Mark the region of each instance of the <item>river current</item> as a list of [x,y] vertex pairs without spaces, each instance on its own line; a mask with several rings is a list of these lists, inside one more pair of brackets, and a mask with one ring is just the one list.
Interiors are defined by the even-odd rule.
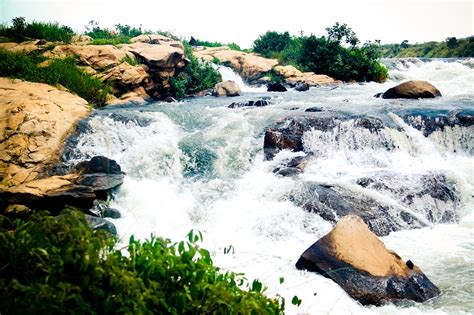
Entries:
[[[191,229],[199,229],[203,234],[205,247],[213,254],[213,260],[221,269],[244,273],[248,279],[259,278],[268,288],[266,292],[269,296],[281,295],[287,299],[287,313],[338,314],[470,314],[474,308],[474,127],[449,126],[426,135],[401,118],[404,114],[474,112],[474,60],[409,60],[384,60],[390,70],[390,80],[385,83],[348,84],[337,87],[315,87],[306,92],[266,93],[265,89],[248,87],[240,80],[244,95],[233,98],[202,97],[170,104],[159,102],[139,107],[134,106],[99,109],[84,123],[85,129],[76,140],[75,147],[64,156],[70,164],[99,154],[115,159],[126,173],[125,182],[115,193],[110,205],[122,211],[122,218],[113,220],[121,240],[126,243],[131,235],[144,239],[153,234],[180,242]],[[397,231],[381,238],[388,248],[395,250],[404,260],[413,260],[442,291],[440,296],[425,303],[390,304],[380,307],[365,307],[354,301],[333,281],[316,274],[297,270],[294,266],[302,252],[332,228],[332,224],[316,214],[307,212],[289,199],[288,194],[307,182],[335,185],[360,196],[367,196],[392,209],[401,209],[418,217],[427,224],[423,228]],[[387,126],[382,133],[374,134],[354,127],[350,120],[331,133],[314,130],[306,131],[303,138],[305,151],[314,153],[303,173],[295,177],[281,177],[272,171],[290,159],[305,153],[282,151],[272,160],[264,160],[263,145],[265,129],[283,118],[302,114],[309,107],[318,107],[325,113],[343,113],[350,116],[379,118]],[[420,100],[384,100],[372,96],[408,79],[428,80],[444,94],[441,98]],[[440,174],[453,184],[456,202],[444,204],[437,199],[423,198],[409,204],[405,203],[407,195],[415,195],[424,184],[427,174]],[[268,98],[271,105],[264,107],[227,108],[233,102],[239,102]],[[440,220],[435,210],[447,207],[455,212],[454,218]],[[368,178],[384,184],[361,187],[357,184],[359,178]],[[228,68],[221,71],[225,79],[241,79]],[[290,302],[295,294],[303,301],[300,307],[293,306]],[[386,141],[391,143],[392,149],[387,150]]]

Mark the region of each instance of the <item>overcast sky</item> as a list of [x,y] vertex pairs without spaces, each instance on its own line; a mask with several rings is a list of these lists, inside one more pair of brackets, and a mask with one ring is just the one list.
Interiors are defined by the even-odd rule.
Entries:
[[331,26],[337,21],[349,24],[362,41],[380,39],[384,43],[399,43],[406,38],[411,43],[434,40],[440,41],[449,36],[466,37],[474,34],[474,0],[431,1],[423,0],[290,0],[280,1],[257,0],[225,1],[212,0],[176,1],[146,0],[0,0],[0,19],[2,23],[8,22],[14,17],[23,16],[30,20],[54,21],[71,26],[77,31],[83,31],[86,23],[91,20],[99,21],[101,26],[110,27],[118,23],[136,26],[142,24],[144,29],[153,29],[170,30],[181,36],[187,37],[192,36],[204,40],[226,42],[233,41],[244,47],[250,47],[254,39],[260,34],[268,30],[288,31],[292,34],[297,34],[301,31],[308,34],[324,35],[326,27]]

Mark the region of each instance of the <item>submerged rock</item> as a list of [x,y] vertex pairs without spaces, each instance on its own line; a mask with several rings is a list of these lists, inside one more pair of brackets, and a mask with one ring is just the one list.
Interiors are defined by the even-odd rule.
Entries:
[[240,86],[235,82],[230,80],[222,82],[221,82],[215,85],[214,89],[215,91],[215,95],[218,96],[226,96],[230,97],[235,96],[239,96],[241,92]]
[[267,92],[285,92],[288,90],[280,83],[269,83],[267,86]]
[[430,83],[426,81],[407,81],[387,90],[386,92],[382,94],[382,98],[388,99],[399,98],[417,99],[420,98],[433,98],[441,95],[440,91]]
[[245,102],[235,102],[229,105],[228,108],[232,108],[249,107],[263,107],[271,104],[268,100],[263,99],[254,101],[253,100]]
[[309,84],[305,83],[298,82],[295,87],[295,90],[301,92],[310,90],[309,89]]
[[383,243],[369,229],[361,218],[352,215],[342,218],[331,232],[320,239],[305,251],[296,263],[297,268],[319,273],[324,276],[331,279],[341,286],[350,296],[363,304],[371,304],[378,305],[389,302],[407,299],[422,302],[432,298],[440,294],[440,290],[432,283],[420,269],[409,260],[405,263],[398,254],[387,249]]

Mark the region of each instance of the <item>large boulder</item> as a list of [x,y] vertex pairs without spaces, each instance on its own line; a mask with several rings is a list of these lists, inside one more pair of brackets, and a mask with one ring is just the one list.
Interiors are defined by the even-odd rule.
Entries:
[[132,43],[138,43],[159,44],[163,44],[168,43],[174,41],[174,40],[168,37],[158,34],[143,34],[132,38],[130,41]]
[[136,58],[149,67],[155,69],[173,69],[182,63],[185,57],[185,52],[181,43],[175,42],[169,42],[160,45],[137,42],[133,44],[122,45],[120,49],[132,53]]
[[101,80],[106,81],[114,86],[117,90],[121,91],[128,92],[140,86],[148,87],[149,90],[153,88],[153,84],[150,76],[146,69],[143,65],[139,65],[133,66],[127,63],[128,62],[124,62],[116,66],[97,75]]
[[232,68],[247,81],[251,81],[259,79],[263,74],[269,71],[279,63],[276,59],[272,59],[264,58],[255,54],[232,50],[225,46],[221,47],[209,48],[197,50],[194,53],[196,57],[202,58],[208,61],[211,61],[215,58],[225,65]]
[[214,89],[215,91],[215,95],[218,96],[228,96],[230,97],[235,96],[239,96],[241,92],[240,86],[235,82],[230,80],[222,82],[221,82],[215,85]]
[[267,86],[267,92],[285,92],[288,90],[280,83],[269,83]]
[[387,301],[410,300],[422,302],[439,295],[440,291],[426,276],[420,269],[409,260],[405,263],[398,254],[387,249],[384,245],[359,217],[350,215],[342,218],[332,231],[320,239],[305,251],[296,263],[297,268],[319,273],[333,280],[343,288],[349,295],[363,304],[371,304],[380,305]]
[[88,116],[90,109],[86,100],[70,93],[45,84],[0,78],[0,133],[0,188],[15,186],[36,179],[46,166],[57,162],[65,139],[80,120]]
[[387,90],[386,92],[382,94],[382,97],[386,99],[403,98],[411,99],[428,98],[432,98],[436,97],[441,96],[440,91],[433,85],[426,81],[407,81]]
[[299,71],[296,67],[289,65],[284,66],[278,65],[274,69],[279,75],[283,77],[286,83],[291,86],[296,86],[299,84],[310,86],[314,86],[332,84],[337,84],[341,82],[326,75],[319,75],[312,72],[303,72]]

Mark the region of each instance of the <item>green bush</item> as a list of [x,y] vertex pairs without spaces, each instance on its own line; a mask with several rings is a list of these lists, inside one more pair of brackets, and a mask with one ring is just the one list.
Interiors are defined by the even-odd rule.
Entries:
[[258,53],[266,57],[273,58],[274,54],[285,50],[290,44],[291,38],[288,32],[280,33],[273,31],[269,31],[264,34],[259,36],[253,43],[253,50]]
[[189,60],[189,63],[184,70],[170,80],[171,88],[172,92],[177,98],[182,99],[187,95],[191,95],[206,89],[213,88],[217,83],[221,82],[221,75],[217,70],[213,68],[211,63],[197,58],[193,55],[191,47],[187,43],[183,43],[186,49],[186,54]]
[[290,64],[298,68],[303,71],[311,71],[320,74],[325,74],[340,80],[347,81],[374,81],[381,82],[386,80],[388,71],[383,65],[379,63],[380,54],[379,49],[379,43],[367,43],[362,46],[358,45],[359,41],[350,27],[345,24],[336,23],[333,27],[326,29],[328,33],[327,37],[323,36],[319,37],[313,35],[307,36],[303,35],[292,37],[288,33],[268,32],[260,36],[253,44],[254,51],[259,53],[267,57],[277,58],[281,64]]
[[213,265],[209,252],[197,245],[200,236],[190,231],[187,241],[173,243],[169,240],[156,237],[144,242],[137,241],[132,236],[125,250],[116,249],[116,240],[103,231],[93,231],[79,212],[66,210],[58,219],[42,212],[35,214],[26,221],[11,221],[0,215],[0,256],[2,260],[0,267],[0,303],[3,314],[165,314],[206,313],[228,314],[232,313],[253,314],[283,314],[284,299],[270,299],[264,296],[261,283],[256,280],[250,285],[242,276],[229,272],[223,273]]
[[3,76],[21,79],[34,82],[40,82],[55,85],[60,84],[96,106],[100,106],[105,103],[109,89],[109,87],[96,78],[78,69],[76,62],[74,58],[58,59],[50,60],[45,67],[38,67],[38,63],[42,62],[46,60],[40,53],[34,52],[27,54],[20,52],[12,52],[0,50],[0,75]]
[[226,46],[230,48],[228,49],[239,51],[243,51],[239,45],[235,43],[224,44],[219,42],[214,42],[204,41],[197,39],[195,41],[195,46],[214,47],[219,47]]
[[4,36],[18,42],[28,39],[43,39],[49,41],[56,41],[69,42],[74,34],[73,30],[69,26],[60,25],[57,23],[51,23],[35,22],[27,23],[24,17],[17,17],[12,20],[12,27],[4,26],[0,28],[0,36]]

